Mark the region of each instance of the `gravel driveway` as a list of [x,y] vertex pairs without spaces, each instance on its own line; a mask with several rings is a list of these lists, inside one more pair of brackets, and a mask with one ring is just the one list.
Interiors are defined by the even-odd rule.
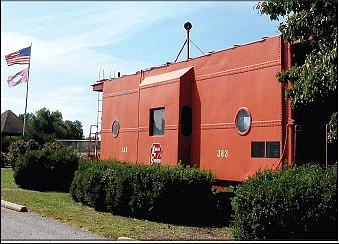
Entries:
[[34,213],[28,212],[19,212],[8,209],[1,207],[1,241],[5,241],[44,240],[73,240],[94,241],[113,240],[98,236],[92,233],[73,226],[68,225],[60,222],[56,220],[43,217]]

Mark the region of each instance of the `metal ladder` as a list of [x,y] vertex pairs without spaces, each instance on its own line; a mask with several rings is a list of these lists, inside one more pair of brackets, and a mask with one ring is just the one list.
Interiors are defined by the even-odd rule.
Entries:
[[[98,92],[97,107],[97,120],[95,125],[91,125],[90,128],[89,140],[88,149],[88,153],[87,157],[91,159],[98,158],[100,158],[100,147],[99,143],[101,142],[100,136],[102,115],[102,93],[100,92]],[[94,138],[94,150],[92,150],[92,141]],[[92,128],[95,127],[95,131],[93,132],[92,133]]]

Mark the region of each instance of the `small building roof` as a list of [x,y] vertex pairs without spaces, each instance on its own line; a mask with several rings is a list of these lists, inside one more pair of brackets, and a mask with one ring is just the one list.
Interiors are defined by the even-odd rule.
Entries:
[[10,110],[7,110],[1,114],[1,136],[7,136],[5,135],[14,136],[18,136],[23,134],[23,121],[16,115]]

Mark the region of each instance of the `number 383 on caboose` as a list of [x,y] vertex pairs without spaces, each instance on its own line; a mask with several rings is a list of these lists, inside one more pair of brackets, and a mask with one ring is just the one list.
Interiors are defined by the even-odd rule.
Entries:
[[[107,79],[100,79],[92,85],[94,91],[99,92],[102,96],[101,128],[100,132],[101,142],[100,159],[116,159],[128,162],[149,165],[159,163],[166,165],[175,165],[179,162],[187,166],[211,170],[220,181],[243,181],[260,169],[268,168],[278,169],[291,164],[296,160],[308,160],[311,153],[313,160],[316,150],[322,157],[325,153],[325,140],[324,124],[327,118],[315,113],[332,113],[322,109],[309,111],[305,108],[292,109],[288,100],[284,98],[285,86],[277,80],[277,72],[289,69],[301,59],[305,52],[298,44],[294,46],[283,41],[282,36],[279,35],[236,46],[179,62],[169,63],[139,71],[133,74],[125,75],[118,73],[118,77]],[[323,117],[318,122],[314,117]]]

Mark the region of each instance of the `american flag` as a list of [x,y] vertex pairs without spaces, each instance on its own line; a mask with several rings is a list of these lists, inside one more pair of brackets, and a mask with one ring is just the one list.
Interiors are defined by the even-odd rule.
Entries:
[[7,55],[5,55],[6,61],[8,66],[10,66],[16,64],[29,64],[30,60],[31,52],[31,46],[29,47],[27,47],[20,50]]

